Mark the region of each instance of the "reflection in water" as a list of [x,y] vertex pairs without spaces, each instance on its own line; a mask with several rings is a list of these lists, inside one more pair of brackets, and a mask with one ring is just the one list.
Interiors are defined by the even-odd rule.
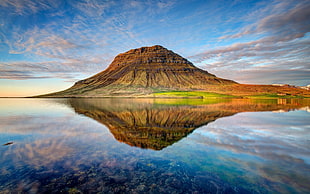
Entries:
[[13,142],[10,142],[3,144],[3,146],[7,146],[13,144]]
[[8,146],[0,146],[0,193],[309,193],[310,146],[309,100],[291,99],[257,100],[233,99],[220,100],[192,99],[0,99],[0,141],[2,145],[14,142]]
[[185,137],[198,127],[205,125],[219,118],[233,115],[240,112],[271,111],[288,111],[292,109],[300,108],[306,106],[299,100],[293,99],[257,100],[214,100],[192,99],[189,102],[196,105],[190,105],[183,99],[128,99],[116,100],[118,99],[69,99],[68,102],[78,114],[82,114],[91,118],[103,124],[108,127],[110,131],[117,140],[136,147],[160,150],[180,140]]

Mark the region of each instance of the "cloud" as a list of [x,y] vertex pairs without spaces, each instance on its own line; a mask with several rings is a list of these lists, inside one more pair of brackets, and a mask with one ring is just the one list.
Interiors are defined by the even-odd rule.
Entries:
[[19,80],[32,79],[36,79],[49,78],[51,77],[43,76],[37,76],[32,74],[32,73],[25,71],[1,71],[0,74],[0,79],[10,79]]
[[258,33],[266,31],[271,31],[276,33],[276,35],[282,34],[293,38],[297,37],[301,37],[305,35],[305,33],[309,32],[310,30],[310,23],[309,19],[310,15],[310,4],[308,3],[300,3],[286,13],[276,14],[270,15],[266,17],[258,23],[256,30]]
[[[245,35],[260,34],[266,33],[272,35],[274,39],[280,38],[284,38],[278,35],[287,36],[286,39],[304,36],[310,29],[310,23],[308,18],[310,17],[310,4],[306,2],[299,2],[299,4],[289,4],[290,1],[284,1],[276,4],[272,7],[261,11],[270,14],[263,16],[257,16],[262,17],[258,22],[249,25],[240,30],[242,31],[235,34],[222,36],[218,39],[239,38],[245,36]],[[257,17],[255,14],[250,17]],[[292,6],[289,8],[287,7]]]
[[0,63],[0,79],[10,79],[17,80],[32,79],[55,78],[63,79],[69,81],[74,82],[72,81],[77,81],[75,77],[83,72],[85,75],[89,76],[95,73],[100,69],[100,65],[96,64],[91,61],[75,61],[69,62],[68,60],[65,62],[54,61],[44,62],[20,62]]
[[12,54],[16,54],[33,53],[41,55],[45,55],[49,56],[51,54],[57,54],[60,56],[67,55],[66,50],[71,49],[81,49],[84,47],[79,45],[78,45],[57,35],[52,34],[44,30],[41,30],[37,28],[35,28],[31,30],[20,36],[21,35],[15,34],[17,35],[15,36],[20,38],[14,42],[8,45],[10,45],[10,53]]
[[[228,66],[234,65],[237,63],[246,63],[251,68],[256,67],[260,64],[265,67],[269,66],[263,64],[269,63],[270,66],[278,66],[280,65],[273,62],[279,63],[280,61],[285,62],[285,61],[289,62],[285,65],[291,65],[292,67],[296,67],[296,63],[302,62],[303,67],[308,68],[307,63],[303,63],[305,60],[306,62],[310,53],[309,46],[310,40],[306,39],[301,39],[281,42],[273,41],[270,37],[266,37],[255,41],[251,41],[243,43],[236,43],[229,46],[224,47],[220,47],[216,49],[212,50],[190,57],[196,62],[201,62],[205,60],[210,60],[219,59],[212,64],[220,68],[224,68]],[[237,68],[241,66],[237,66],[233,68]],[[289,60],[292,58],[293,62]],[[241,67],[242,69],[245,67]]]
[[[218,47],[214,49],[203,52],[189,57],[195,62],[205,64],[204,68],[212,72],[218,72],[220,76],[226,74],[225,71],[231,71],[229,72],[244,70],[243,73],[250,72],[251,76],[256,71],[256,75],[261,74],[264,78],[263,71],[274,72],[298,72],[294,69],[310,70],[310,46],[310,41],[307,33],[310,32],[310,4],[307,2],[300,2],[285,12],[283,10],[284,3],[275,4],[274,7],[269,8],[269,11],[281,7],[282,12],[278,12],[267,15],[255,23],[244,27],[240,32],[233,34],[220,37],[219,41],[232,41],[232,39],[237,39],[235,42],[227,46]],[[286,82],[281,73],[272,76],[280,76],[275,80]],[[241,82],[240,75],[236,75],[229,77]],[[250,75],[244,77],[250,78]],[[253,78],[254,84],[256,79]]]
[[[307,135],[309,135],[309,124],[296,114],[270,113],[241,113],[233,116],[220,119],[195,131],[188,141],[193,141],[193,145],[201,144],[206,146],[212,150],[216,150],[216,154],[213,158],[219,157],[227,161],[227,165],[235,162],[248,172],[252,172],[257,173],[268,180],[275,181],[283,181],[290,180],[294,184],[298,184],[302,188],[307,186],[306,182],[301,181],[308,175],[303,171],[308,168],[308,161],[309,147],[307,143]],[[294,173],[288,173],[288,169],[293,165],[294,163]],[[289,174],[298,174],[299,182]],[[265,162],[261,163],[262,159]],[[227,155],[224,153],[230,153]]]
[[106,11],[117,2],[113,1],[106,1],[88,0],[84,0],[78,1],[72,0],[74,1],[70,1],[70,5],[74,8],[78,10],[82,16],[84,16],[96,19],[96,18],[104,16]]
[[[25,56],[32,61],[23,60],[21,61],[15,60],[8,62],[2,62],[0,67],[1,73],[0,79],[14,79],[41,78],[53,76],[60,72],[67,73],[72,76],[71,72],[78,73],[84,73],[89,76],[89,73],[95,73],[105,69],[115,56],[118,53],[143,45],[148,45],[135,30],[136,27],[143,24],[151,25],[148,17],[141,17],[141,15],[147,13],[152,17],[167,11],[174,5],[175,1],[165,2],[159,1],[155,3],[152,1],[129,1],[125,0],[120,3],[119,1],[99,1],[93,0],[67,1],[65,5],[62,1],[53,1],[9,0],[0,1],[3,16],[7,11],[7,19],[2,21],[3,28],[0,29],[0,42],[8,46],[8,54],[13,55]],[[36,75],[41,73],[48,74],[47,76]],[[18,22],[13,22],[20,20],[24,23]],[[40,18],[48,18],[43,20]]]
[[295,85],[306,85],[310,82],[309,81],[310,70],[298,69],[290,69],[286,70],[276,69],[268,69],[264,70],[263,69],[259,70],[240,70],[228,72],[215,71],[213,73],[215,72],[215,74],[220,74],[224,77],[229,79],[233,79],[238,78],[238,81],[242,83],[246,83],[265,84],[267,83],[272,84],[276,84],[280,83],[285,84],[289,83]]
[[27,15],[34,14],[38,12],[43,10],[56,9],[61,3],[61,1],[49,0],[38,0],[34,1],[26,0],[1,0],[0,2],[0,6],[4,8],[9,9],[12,14],[21,15]]
[[[9,54],[16,55],[21,55],[28,56],[31,60],[0,62],[0,79],[28,79],[51,78],[51,77],[72,80],[75,75],[83,73],[87,76],[98,72],[104,70],[106,66],[110,63],[113,58],[109,53],[104,53],[101,48],[96,53],[96,47],[102,46],[102,42],[98,37],[85,37],[88,35],[78,36],[84,32],[70,27],[62,29],[61,29],[60,33],[55,33],[54,30],[55,23],[49,23],[49,26],[45,26],[45,28],[40,28],[36,26],[23,32],[23,28],[15,27],[11,33],[2,34],[3,40],[9,48]],[[68,34],[74,34],[74,36],[65,36]],[[44,76],[40,76],[43,72]],[[67,74],[67,76],[63,76],[63,74]]]
[[157,5],[159,9],[165,9],[169,8],[174,5],[175,2],[174,1],[162,2],[164,1],[160,1],[156,3],[158,4]]

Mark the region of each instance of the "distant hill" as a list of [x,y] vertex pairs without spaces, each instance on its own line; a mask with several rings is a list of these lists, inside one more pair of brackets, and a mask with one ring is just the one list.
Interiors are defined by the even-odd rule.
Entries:
[[[273,94],[288,95],[308,95],[301,89],[292,94],[287,89],[283,90],[284,87],[276,86],[271,86],[243,85],[231,80],[220,78],[194,66],[191,62],[177,54],[159,45],[149,47],[144,47],[130,50],[124,53],[117,55],[107,69],[89,78],[77,82],[70,88],[59,92],[38,96],[41,97],[113,97],[117,96],[126,97],[169,97],[170,93],[166,95],[154,95],[157,93],[162,93],[174,91],[183,91],[185,96],[189,96],[185,93],[191,91],[200,91],[196,94],[191,93],[191,97],[202,97],[201,92],[210,92],[218,94],[239,95]],[[310,92],[306,93],[310,96]]]

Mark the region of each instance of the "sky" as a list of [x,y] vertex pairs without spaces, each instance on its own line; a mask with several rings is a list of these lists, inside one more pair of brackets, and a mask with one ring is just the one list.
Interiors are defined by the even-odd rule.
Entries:
[[252,0],[172,0],[168,1],[160,0],[101,0],[0,0],[0,97],[14,96],[18,97],[42,94],[62,90],[71,86],[77,81],[95,74],[107,68],[117,54],[125,52],[131,49],[146,46],[161,45],[188,59],[196,66],[220,77],[247,84],[275,84],[282,83],[302,86],[310,84],[310,0]]

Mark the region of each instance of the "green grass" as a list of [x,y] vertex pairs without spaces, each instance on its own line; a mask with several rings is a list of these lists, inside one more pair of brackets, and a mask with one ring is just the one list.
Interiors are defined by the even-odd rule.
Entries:
[[157,98],[154,100],[154,104],[157,105],[161,106],[162,105],[181,106],[188,105],[197,106],[201,105],[214,104],[231,101],[231,98],[211,98],[205,99],[207,98],[201,99],[202,98],[197,99],[183,98]]
[[235,96],[222,94],[206,92],[198,91],[171,91],[167,92],[157,92],[153,94],[156,97],[175,97],[192,98],[232,98],[237,96]]

